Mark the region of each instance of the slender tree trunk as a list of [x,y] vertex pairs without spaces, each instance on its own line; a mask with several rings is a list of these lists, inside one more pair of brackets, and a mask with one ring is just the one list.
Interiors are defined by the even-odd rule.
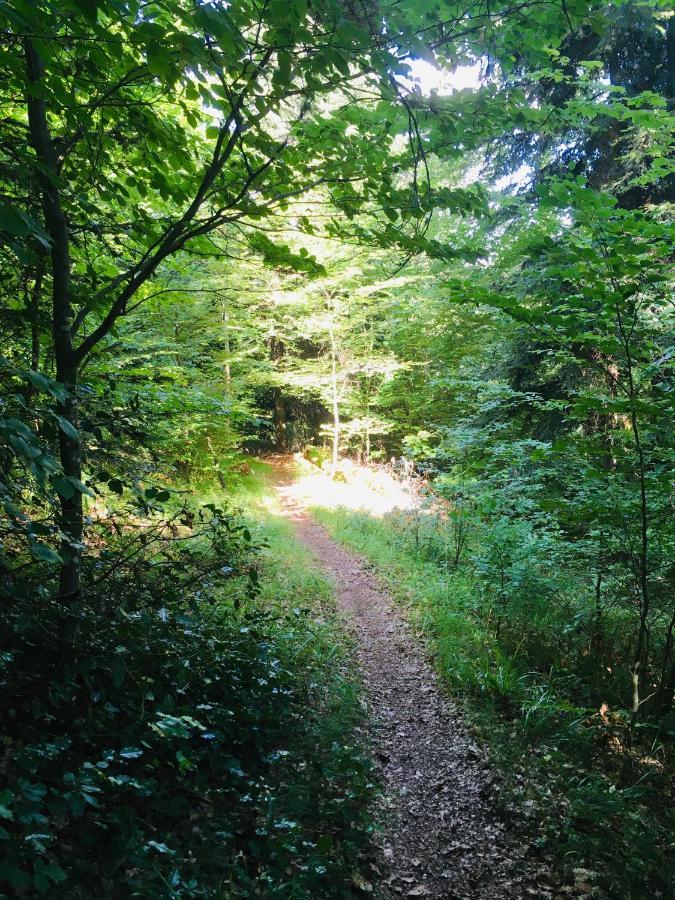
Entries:
[[225,350],[225,356],[224,371],[228,394],[231,387],[231,363],[230,359],[231,353],[230,333],[229,322],[229,312],[226,299],[224,297],[222,307],[221,319],[223,327]]
[[[79,424],[77,394],[78,364],[73,345],[70,283],[71,271],[68,225],[62,208],[58,182],[58,164],[57,153],[49,130],[44,93],[44,63],[29,38],[24,40],[24,47],[28,79],[27,106],[30,141],[38,161],[36,176],[40,186],[45,225],[51,241],[52,309],[53,337],[57,380],[65,387],[67,394],[64,400],[58,402],[56,412],[67,424],[59,429],[59,449],[61,465],[66,476],[81,480],[81,444],[77,429]],[[81,563],[83,528],[82,493],[76,489],[70,497],[60,496],[60,528],[63,536],[60,551],[63,560],[60,573],[60,597],[75,597],[81,590]]]
[[659,695],[657,709],[660,715],[665,716],[673,707],[673,699],[675,695],[675,661],[670,665],[670,671],[667,680],[664,679]]
[[[283,453],[287,451],[286,407],[285,400],[281,388],[273,387],[273,418],[276,450]],[[274,363],[282,358],[284,354],[284,345],[273,333],[270,337],[270,358]]]
[[603,619],[602,596],[602,579],[603,575],[602,571],[599,567],[596,574],[595,591],[595,604],[590,643],[592,652],[597,664],[601,664],[602,659],[603,637]]
[[631,671],[633,689],[632,694],[632,711],[635,716],[641,704],[640,697],[642,682],[644,678],[648,653],[648,634],[651,596],[649,591],[648,562],[649,509],[646,488],[646,461],[635,404],[637,394],[633,370],[633,358],[629,339],[621,313],[617,308],[617,322],[626,357],[626,367],[628,382],[628,396],[630,403],[630,417],[632,434],[638,461],[638,474],[640,501],[640,536],[641,550],[638,563],[638,579],[640,594],[640,606],[638,632]]
[[275,444],[278,451],[283,453],[287,451],[286,428],[286,411],[284,398],[280,389],[275,387],[274,390],[274,422]]
[[671,658],[673,647],[673,638],[675,631],[675,609],[674,609],[667,632],[663,655],[663,660],[656,701],[655,706],[658,713],[664,715],[672,708],[673,696],[675,693],[675,662]]
[[30,295],[30,303],[29,310],[31,329],[31,343],[30,366],[31,370],[35,371],[39,370],[41,346],[40,344],[39,315],[39,304],[42,286],[44,271],[44,263],[41,257],[38,264],[33,289]]
[[332,396],[333,422],[333,434],[332,461],[331,472],[333,476],[336,474],[339,460],[340,418],[337,373],[337,350],[333,325],[331,321],[330,328],[331,356],[331,374]]
[[[370,416],[372,389],[372,378],[369,374],[367,377],[366,412],[365,446],[365,462],[367,466],[370,462],[371,444],[371,423]],[[370,350],[372,355],[372,342],[371,344]]]
[[[38,262],[34,277],[34,283],[32,288],[29,292],[27,281],[25,288],[25,296],[26,308],[30,322],[30,360],[29,365],[31,370],[37,372],[40,366],[41,348],[39,322],[39,314],[40,300],[44,275],[44,258],[41,256]],[[26,402],[30,404],[36,392],[36,387],[29,381],[26,386]],[[34,424],[37,432],[40,425],[39,420],[35,417]]]

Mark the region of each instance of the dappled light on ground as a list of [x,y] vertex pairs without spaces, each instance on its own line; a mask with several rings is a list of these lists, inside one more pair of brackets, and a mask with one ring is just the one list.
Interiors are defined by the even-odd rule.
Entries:
[[336,477],[305,460],[301,455],[297,454],[292,460],[288,457],[288,466],[292,464],[296,472],[296,482],[285,484],[279,489],[283,496],[303,507],[321,507],[329,509],[344,508],[380,517],[396,509],[407,510],[415,508],[418,502],[414,492],[391,474],[381,469],[374,469],[347,461],[341,462]]

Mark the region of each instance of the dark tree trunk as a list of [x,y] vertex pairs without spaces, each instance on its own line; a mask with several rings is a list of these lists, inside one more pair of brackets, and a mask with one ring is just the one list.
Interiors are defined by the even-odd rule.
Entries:
[[[286,404],[282,389],[278,387],[273,387],[273,420],[275,440],[275,446],[278,452],[288,452]],[[270,360],[275,363],[279,361],[284,355],[284,344],[277,338],[275,334],[271,334],[269,345]]]
[[[28,79],[27,106],[30,140],[38,161],[37,178],[41,189],[44,220],[51,242],[52,306],[53,336],[57,380],[66,388],[67,396],[57,404],[57,414],[65,421],[65,426],[59,428],[59,449],[61,465],[66,476],[81,481],[81,447],[78,429],[77,384],[78,362],[73,346],[70,284],[71,271],[68,225],[62,208],[58,183],[58,158],[49,129],[43,86],[45,72],[43,61],[30,40],[26,39],[24,45]],[[59,524],[63,536],[60,551],[63,560],[60,573],[60,596],[64,598],[76,596],[81,588],[81,563],[83,528],[82,493],[76,489],[70,497],[60,495],[60,513]]]
[[274,423],[275,445],[277,450],[282,453],[287,451],[288,447],[287,437],[286,408],[285,400],[280,388],[274,388],[274,412],[273,419]]
[[660,678],[654,705],[658,715],[665,716],[673,707],[673,701],[675,693],[675,662],[672,658],[673,646],[673,640],[675,632],[675,609],[670,620],[663,652],[663,660]]
[[[29,279],[27,279],[25,287],[25,296],[26,310],[30,324],[30,360],[29,365],[31,370],[37,372],[40,366],[41,357],[40,324],[39,320],[40,300],[44,275],[44,258],[40,257],[35,271],[33,287],[29,290],[28,285]],[[27,382],[25,394],[27,403],[30,405],[36,393],[36,389],[32,382]],[[39,430],[39,421],[35,418],[34,423],[36,430]]]
[[[83,512],[82,493],[78,489],[69,497],[60,497],[61,512],[60,525],[64,536],[60,548],[60,554],[63,560],[60,573],[60,597],[75,597],[81,590],[81,566],[83,531]],[[64,384],[68,392],[66,399],[57,405],[57,413],[61,416],[77,430],[79,426],[77,391],[77,367],[60,366],[57,352],[57,379]],[[63,429],[59,429],[59,451],[61,464],[65,475],[81,481],[81,444],[79,434],[75,437],[68,435]]]

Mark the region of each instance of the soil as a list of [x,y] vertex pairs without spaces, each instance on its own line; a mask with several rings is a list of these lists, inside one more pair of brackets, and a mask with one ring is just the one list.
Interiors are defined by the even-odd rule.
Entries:
[[422,645],[412,632],[401,611],[363,560],[334,541],[323,527],[314,521],[294,489],[292,459],[274,459],[278,495],[284,515],[291,519],[299,539],[311,552],[335,584],[335,598],[354,640],[368,708],[368,733],[384,787],[380,816],[382,829],[371,871],[358,885],[361,891],[379,898],[424,897],[492,900],[524,897],[553,898],[546,874],[525,859],[527,850],[501,820],[493,807],[494,780],[483,749],[472,740],[462,722],[460,714],[439,685]]

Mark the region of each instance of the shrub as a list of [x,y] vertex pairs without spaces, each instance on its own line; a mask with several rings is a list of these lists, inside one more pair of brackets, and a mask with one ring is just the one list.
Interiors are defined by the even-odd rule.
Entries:
[[[188,541],[168,541],[131,568],[123,564],[97,591],[68,606],[18,589],[4,598],[0,619],[3,651],[0,684],[3,730],[3,789],[0,793],[0,889],[18,894],[78,897],[339,896],[368,833],[367,805],[371,794],[369,765],[350,735],[359,709],[352,683],[332,675],[320,660],[328,638],[301,610],[266,610],[252,599],[244,565],[236,572],[225,560],[247,554],[231,523],[230,541],[192,548]],[[250,596],[239,611],[231,599],[236,595]],[[204,560],[218,563],[215,571],[204,573]]]

